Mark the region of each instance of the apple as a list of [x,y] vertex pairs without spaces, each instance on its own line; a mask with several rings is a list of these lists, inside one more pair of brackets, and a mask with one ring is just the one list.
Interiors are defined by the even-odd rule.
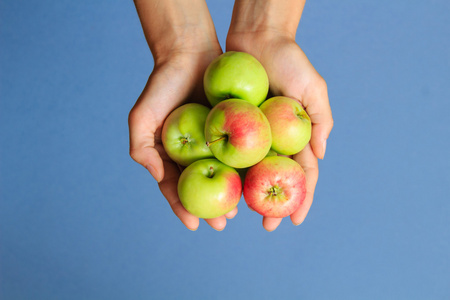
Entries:
[[258,60],[249,53],[230,51],[225,53],[213,60],[207,68],[204,74],[204,84],[205,94],[213,107],[218,103],[223,100],[232,98],[243,99],[257,106],[258,106],[266,99],[269,88],[269,83],[268,76],[264,68]]
[[211,110],[207,117],[205,125],[205,136],[207,143],[215,157],[222,162],[234,168],[244,168],[252,166],[262,160],[269,152],[272,142],[270,126],[268,120],[260,109],[256,106],[244,100],[238,99],[229,99],[220,102],[214,107]]
[[200,218],[208,219],[222,216],[236,207],[241,197],[242,191],[242,185],[240,177],[236,170],[222,163],[216,159],[202,159],[191,164],[183,170],[178,182],[178,194],[181,202],[185,209],[192,214]]
[[243,192],[244,198],[248,206],[253,210],[266,217],[273,217],[282,218],[290,215],[297,210],[305,198],[306,192],[306,180],[304,172],[301,166],[295,161],[287,157],[279,156],[271,156],[265,158],[260,162],[248,170],[245,178]]
[[272,97],[261,104],[260,108],[267,118],[270,124],[272,136],[272,149],[283,155],[292,155],[301,151],[308,143],[311,137],[311,122],[310,118],[300,103],[292,98],[281,96]]
[[172,111],[165,121],[162,130],[162,142],[168,156],[177,163],[183,166],[187,166],[197,160],[207,158],[214,157],[210,149],[206,145],[204,133],[206,118],[210,111],[208,107],[195,103],[189,103],[181,106]]
[[[245,178],[246,174],[249,169],[250,168],[236,168],[236,170],[239,174],[241,178],[242,184],[244,183]],[[267,157],[272,156],[276,156],[278,155],[274,150],[270,149],[266,156]]]

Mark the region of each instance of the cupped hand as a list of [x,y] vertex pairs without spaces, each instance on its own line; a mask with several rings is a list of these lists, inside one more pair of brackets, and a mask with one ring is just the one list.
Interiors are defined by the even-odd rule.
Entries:
[[[333,126],[333,120],[327,92],[327,86],[325,81],[314,68],[302,50],[292,37],[274,32],[267,32],[263,33],[245,33],[229,34],[227,40],[227,51],[241,51],[249,53],[256,57],[265,68],[269,76],[270,90],[273,95],[282,95],[296,99],[303,105],[312,120],[312,136],[309,144],[299,153],[292,157],[302,166],[305,172],[307,193],[305,199],[300,206],[290,217],[293,224],[298,225],[303,222],[312,204],[314,192],[318,178],[318,159],[323,159],[326,147],[326,141]],[[263,217],[263,226],[268,231],[274,231],[283,219]]]
[[[133,159],[147,169],[158,182],[161,191],[167,200],[175,214],[188,229],[195,230],[199,227],[199,219],[187,211],[181,204],[177,191],[177,185],[181,170],[179,166],[169,158],[164,149],[161,140],[161,132],[164,121],[171,111],[186,102],[194,102],[205,103],[202,80],[204,71],[212,60],[221,54],[221,50],[212,50],[202,51],[196,51],[178,52],[169,56],[162,61],[156,61],[155,66],[142,93],[129,114],[130,154]],[[233,218],[237,212],[237,207],[234,210],[223,216],[217,218],[204,220],[216,230],[223,230],[226,225],[226,218]]]

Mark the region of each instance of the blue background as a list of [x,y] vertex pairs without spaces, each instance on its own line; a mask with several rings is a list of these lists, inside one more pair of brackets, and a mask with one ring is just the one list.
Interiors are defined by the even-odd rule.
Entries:
[[[0,299],[450,299],[450,119],[450,2],[446,0],[424,1],[397,0],[393,1],[307,1],[296,39],[316,68],[327,81],[335,122],[328,144],[325,160],[320,162],[320,176],[313,205],[305,222],[297,228],[285,219],[276,231],[268,233],[261,227],[261,217],[247,209],[243,201],[239,205],[240,211],[223,232],[217,232],[202,221],[197,232],[188,231],[175,216],[148,172],[128,157],[128,113],[145,84],[153,63],[132,1],[16,1],[0,0]],[[232,9],[232,1],[212,1],[208,2],[222,46],[225,40]]]

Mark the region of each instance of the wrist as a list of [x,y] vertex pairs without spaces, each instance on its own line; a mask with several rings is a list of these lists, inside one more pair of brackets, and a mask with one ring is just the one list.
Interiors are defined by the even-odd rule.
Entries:
[[251,54],[257,58],[257,59],[261,59],[266,50],[270,49],[276,45],[279,46],[283,44],[296,44],[295,37],[289,34],[282,32],[271,30],[267,30],[265,31],[260,31],[252,32],[254,31],[238,32],[230,32],[227,37],[226,44],[226,51],[238,51],[245,52]]
[[193,0],[189,1],[181,0],[134,0],[141,24],[148,44],[156,62],[164,59],[178,53],[199,53],[212,51],[221,52],[221,50],[215,31],[214,25],[204,0]]
[[181,55],[185,56],[218,55],[222,54],[222,50],[215,34],[210,34],[205,28],[193,26],[183,26],[183,28],[166,29],[166,35],[158,40],[155,40],[155,43],[149,40],[149,46],[156,64],[166,61],[172,57]]
[[276,0],[268,0],[264,1],[252,0],[236,0],[228,34],[229,36],[242,35],[268,35],[272,34],[279,35],[294,39],[304,6],[304,0],[286,0],[282,1]]

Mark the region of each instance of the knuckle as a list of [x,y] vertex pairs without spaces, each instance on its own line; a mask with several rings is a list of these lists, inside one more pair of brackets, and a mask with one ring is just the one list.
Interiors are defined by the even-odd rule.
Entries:
[[139,151],[135,148],[130,147],[129,154],[131,158],[137,162],[139,162]]
[[318,92],[322,93],[327,91],[328,90],[326,80],[321,76],[320,75],[316,82],[316,88]]
[[330,118],[330,131],[334,126],[334,119],[331,115]]
[[128,123],[129,125],[135,123],[137,118],[138,118],[138,116],[136,106],[134,106],[130,111],[128,115]]

